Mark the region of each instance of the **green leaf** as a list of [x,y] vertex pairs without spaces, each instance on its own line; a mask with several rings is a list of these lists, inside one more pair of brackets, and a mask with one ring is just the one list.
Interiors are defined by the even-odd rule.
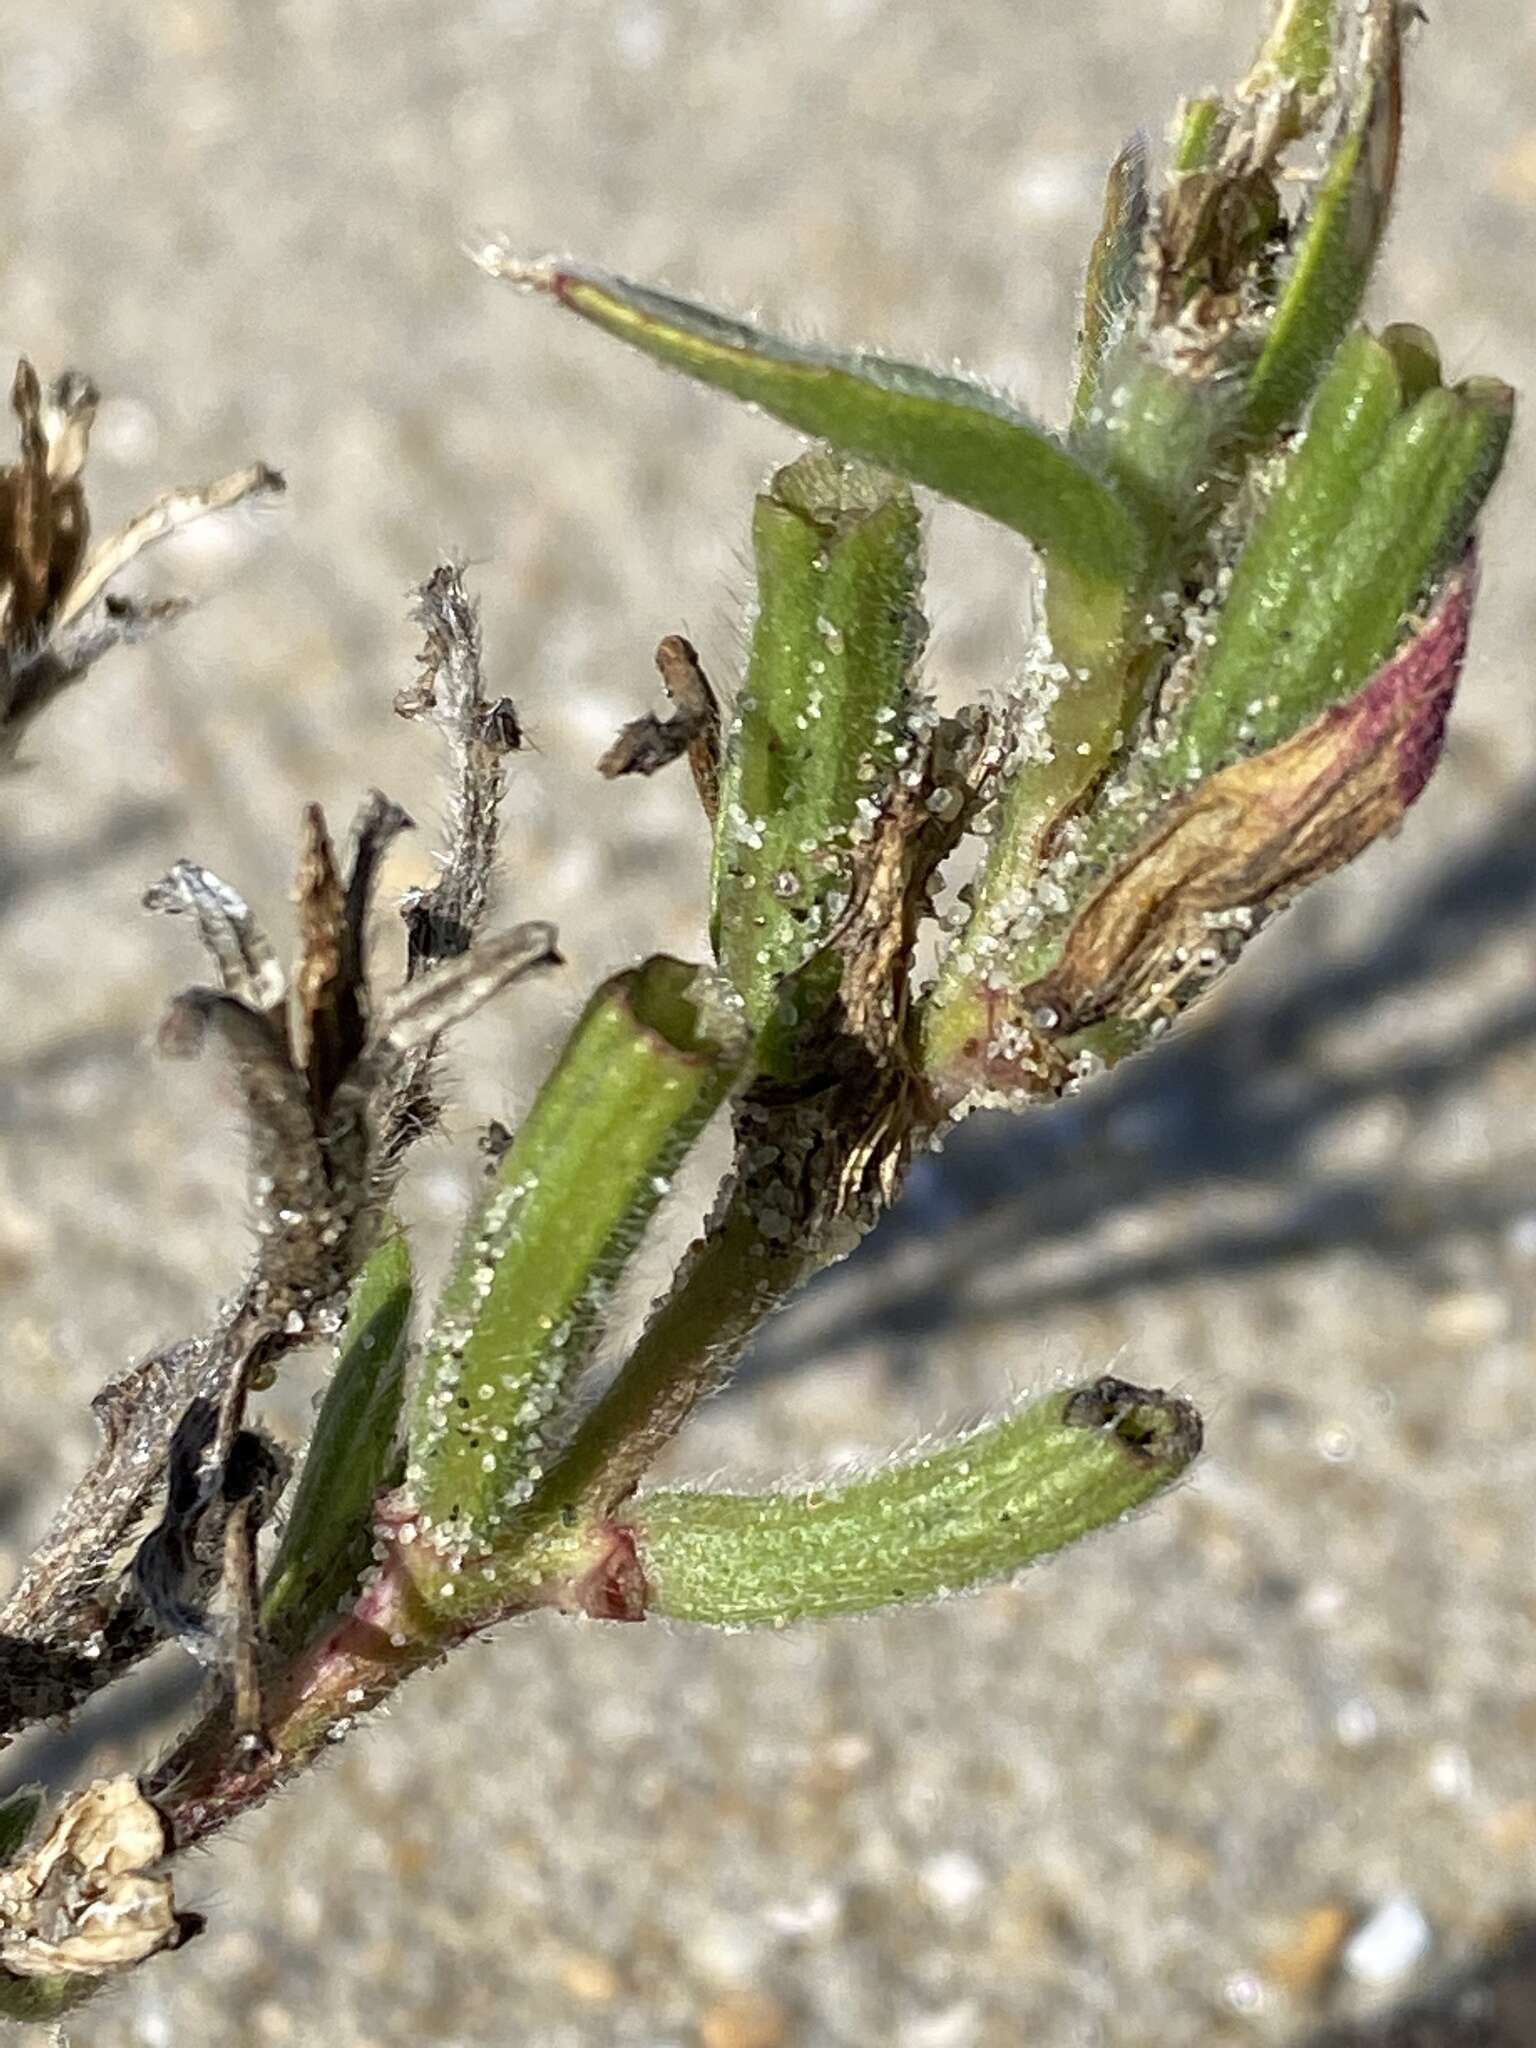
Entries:
[[967,1590],[1004,1577],[1125,1516],[1173,1483],[1199,1453],[1202,1431],[1197,1411],[1180,1398],[1106,1378],[1071,1392],[1053,1394],[966,1438],[843,1485],[757,1496],[683,1491],[641,1495],[625,1513],[647,1587],[646,1611],[682,1620],[729,1627],[782,1626],[799,1620],[865,1613]]
[[[442,1297],[412,1398],[405,1489],[434,1552],[482,1555],[542,1476],[546,1431],[591,1355],[611,1292],[685,1153],[736,1077],[747,1046],[739,1016],[710,972],[661,956],[610,980],[595,993],[495,1174],[494,1184],[465,1238]],[[421,1590],[433,1600],[433,1566],[423,1570]]]
[[1354,518],[1357,500],[1403,407],[1402,390],[1394,357],[1382,343],[1363,331],[1344,342],[1314,401],[1305,437],[1253,527],[1237,564],[1188,713],[1179,772],[1184,775],[1198,762],[1212,763],[1230,752],[1250,701],[1282,661],[1294,637],[1297,612],[1315,586],[1341,534]]
[[1074,433],[1089,416],[1098,392],[1104,361],[1125,328],[1140,291],[1142,257],[1149,219],[1146,137],[1139,133],[1127,143],[1110,167],[1106,182],[1101,225],[1091,251],[1083,283],[1072,418]]
[[1300,233],[1248,391],[1248,432],[1260,442],[1298,418],[1315,383],[1358,314],[1390,208],[1395,183],[1401,122],[1401,33],[1395,0],[1372,0],[1352,115],[1325,169]]
[[1271,27],[1250,73],[1239,90],[1244,98],[1291,88],[1307,95],[1318,95],[1329,81],[1338,34],[1338,8],[1335,0],[1278,0]]
[[744,1000],[763,1070],[787,1079],[837,993],[842,962],[827,942],[851,897],[857,848],[912,743],[909,677],[921,646],[919,523],[909,489],[861,463],[815,451],[779,473],[756,505],[753,532],[759,589],[749,665],[726,755],[716,839],[713,926],[720,965]]
[[521,286],[547,293],[581,316],[673,368],[746,401],[796,428],[995,519],[1025,536],[1079,588],[1079,603],[1106,641],[1117,636],[1125,594],[1137,581],[1145,551],[1137,523],[1112,490],[1056,438],[984,386],[882,357],[802,347],[691,303],[605,273],[561,265],[520,265],[492,250],[480,258],[485,267]]
[[1326,707],[1350,695],[1385,661],[1402,632],[1403,620],[1428,584],[1459,552],[1501,465],[1512,421],[1513,393],[1490,379],[1429,391],[1381,432],[1398,385],[1396,369],[1385,350],[1363,339],[1350,347],[1286,482],[1254,531],[1169,753],[1174,779],[1207,773],[1238,752],[1272,747]]
[[1231,125],[1231,112],[1219,96],[1205,95],[1181,102],[1173,127],[1169,170],[1176,175],[1212,168]]
[[411,1262],[404,1235],[393,1229],[375,1250],[355,1282],[334,1368],[262,1601],[262,1635],[280,1651],[296,1651],[341,1608],[357,1588],[372,1554],[375,1501],[400,1478],[399,1432],[412,1298]]

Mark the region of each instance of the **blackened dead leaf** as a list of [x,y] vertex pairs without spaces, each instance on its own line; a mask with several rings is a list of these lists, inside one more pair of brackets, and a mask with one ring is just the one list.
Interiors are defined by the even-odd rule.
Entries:
[[166,1505],[160,1523],[140,1545],[133,1559],[132,1579],[161,1635],[174,1638],[206,1661],[225,1660],[228,1648],[210,1623],[208,1607],[225,1582],[228,1539],[232,1527],[251,1540],[270,1512],[287,1472],[286,1462],[258,1431],[239,1430],[226,1456],[219,1447],[220,1411],[212,1401],[198,1396],[189,1403],[173,1435],[167,1465]]

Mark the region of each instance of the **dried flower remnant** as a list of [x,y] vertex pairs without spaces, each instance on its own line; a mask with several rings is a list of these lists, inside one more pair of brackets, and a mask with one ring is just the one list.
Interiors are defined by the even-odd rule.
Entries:
[[[259,1004],[242,965],[219,990],[189,990],[172,1008],[161,1039],[171,1051],[194,1051],[208,1023],[218,1029],[233,1057],[250,1128],[259,1251],[232,1322],[244,1328],[241,1345],[218,1354],[224,1372],[198,1387],[198,1399],[217,1406],[218,1425],[205,1455],[205,1485],[228,1490],[227,1464],[240,1437],[246,1396],[282,1350],[335,1330],[340,1297],[372,1250],[404,1153],[399,1133],[389,1127],[389,1113],[401,1101],[401,1074],[447,1030],[523,976],[557,961],[552,926],[526,923],[429,967],[389,1000],[372,1002],[365,969],[366,921],[379,861],[388,842],[407,823],[403,812],[376,793],[360,814],[344,883],[318,806],[307,809],[297,889],[301,950],[292,978],[291,1016],[281,1000]],[[233,897],[224,884],[208,886],[184,862],[152,896],[156,908],[188,908]],[[244,944],[265,963],[271,950],[247,922]]]
[[285,489],[283,476],[263,463],[250,465],[204,486],[168,494],[92,550],[83,475],[99,393],[88,378],[69,371],[45,389],[25,357],[18,365],[10,396],[19,427],[19,460],[0,474],[0,767],[11,761],[27,728],[54,698],[114,646],[139,640],[186,609],[178,599],[146,605],[112,593],[111,585],[145,549],[195,521],[252,497],[275,495]]
[[[15,1979],[100,1978],[122,1971],[165,1949],[176,1947],[201,1928],[199,1916],[177,1912],[169,1878],[150,1874],[170,1849],[165,1823],[129,1775],[95,1782],[65,1801],[45,1839],[0,1872],[0,1971]],[[8,1992],[0,1975],[0,2015],[9,2011]]]

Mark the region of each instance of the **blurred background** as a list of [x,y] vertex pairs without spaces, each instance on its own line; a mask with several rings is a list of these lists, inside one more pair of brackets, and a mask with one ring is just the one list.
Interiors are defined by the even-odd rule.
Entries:
[[[189,1867],[181,1888],[211,1929],[71,2024],[79,2048],[244,2044],[578,2048],[1139,2048],[1155,2043],[1502,2048],[1536,2042],[1536,905],[1536,592],[1527,434],[1490,520],[1480,625],[1444,768],[1400,839],[1306,899],[1187,1034],[1084,1099],[1028,1122],[978,1120],[914,1182],[887,1228],[770,1330],[740,1385],[699,1419],[672,1469],[750,1479],[876,1457],[1059,1376],[1114,1369],[1191,1392],[1207,1412],[1210,1449],[1194,1481],[1140,1522],[1008,1587],[950,1608],[763,1639],[542,1621],[465,1652],[306,1785]],[[683,775],[605,785],[591,765],[618,725],[653,702],[652,645],[683,629],[723,681],[738,668],[750,494],[793,440],[480,277],[458,245],[491,230],[533,253],[565,249],[818,334],[975,369],[1057,417],[1102,167],[1129,131],[1246,65],[1260,0],[1085,1],[649,0],[268,0],[71,0],[51,11],[0,0],[0,357],[90,370],[105,391],[93,463],[97,525],[257,455],[288,471],[288,499],[166,547],[152,576],[206,602],[161,644],[114,658],[36,730],[0,811],[0,1249],[6,1414],[0,1446],[0,1577],[8,1577],[92,1445],[88,1395],[141,1348],[201,1325],[245,1256],[240,1133],[218,1066],[165,1066],[150,1045],[164,998],[197,972],[184,932],[139,912],[139,892],[181,853],[207,860],[283,928],[299,803],[318,796],[339,826],[371,783],[436,822],[431,746],[389,713],[415,654],[408,593],[446,550],[472,564],[493,689],[514,694],[536,748],[514,768],[502,915],[557,918],[570,971],[509,998],[460,1050],[451,1140],[421,1158],[409,1198],[425,1244],[442,1247],[470,1180],[476,1125],[517,1113],[594,979],[649,950],[701,948],[705,838]],[[1374,311],[1430,325],[1454,374],[1487,369],[1536,390],[1536,21],[1500,0],[1441,0],[1419,44],[1401,205]],[[1026,640],[1021,548],[948,512],[932,520],[932,675],[950,694],[1005,682]],[[142,1763],[188,1698],[187,1664],[174,1652],[73,1730],[6,1756],[4,1782]],[[314,1359],[290,1367],[270,1413],[296,1434],[321,1380]],[[635,1315],[694,1218],[682,1197],[634,1290]],[[423,877],[428,828],[392,880]]]

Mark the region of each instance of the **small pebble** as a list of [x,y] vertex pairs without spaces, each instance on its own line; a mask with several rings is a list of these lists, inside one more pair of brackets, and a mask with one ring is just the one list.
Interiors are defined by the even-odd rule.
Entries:
[[978,2038],[981,2024],[981,2016],[975,2001],[966,1999],[907,2022],[899,2034],[900,2048],[971,2048]]
[[699,2029],[700,2048],[779,2048],[788,2038],[788,2015],[779,2002],[766,1994],[748,1991],[732,1994],[716,2002],[701,2017]]
[[1434,1342],[1458,1348],[1473,1348],[1492,1342],[1504,1334],[1509,1325],[1510,1304],[1502,1294],[1470,1290],[1441,1296],[1428,1304],[1424,1320],[1425,1333]]
[[594,1953],[572,1951],[562,1961],[559,1972],[560,1981],[569,1995],[583,2004],[601,2005],[613,2002],[622,1988],[618,1972],[607,1959]]
[[1470,1794],[1473,1786],[1473,1767],[1467,1751],[1458,1744],[1446,1743],[1436,1746],[1429,1757],[1427,1773],[1432,1789],[1440,1797],[1447,1800],[1463,1800]]
[[1264,1961],[1263,1976],[1295,1999],[1309,1999],[1316,1996],[1334,1970],[1354,1918],[1349,1908],[1337,1901],[1326,1901],[1310,1908]]
[[986,1890],[987,1876],[975,1859],[961,1851],[947,1851],[933,1856],[924,1863],[919,1873],[919,1881],[926,1896],[933,1905],[949,1914],[964,1914]]
[[844,1899],[842,1892],[834,1886],[823,1886],[800,1898],[771,1902],[763,1908],[762,1919],[775,1934],[791,1939],[812,1937],[829,1933],[836,1929],[843,1917]]
[[1247,2016],[1263,2012],[1265,2000],[1263,1983],[1251,1972],[1239,1972],[1227,1978],[1222,1987],[1223,2000],[1231,2011]]
[[1342,1702],[1335,1714],[1335,1731],[1338,1741],[1348,1748],[1360,1748],[1372,1742],[1378,1733],[1379,1723],[1376,1710],[1368,1700],[1355,1698]]
[[1344,1972],[1354,1981],[1371,1989],[1385,1989],[1395,1986],[1411,1975],[1427,1954],[1432,1938],[1430,1926],[1416,1901],[1405,1893],[1389,1897],[1359,1925],[1344,1947],[1341,1960]]

